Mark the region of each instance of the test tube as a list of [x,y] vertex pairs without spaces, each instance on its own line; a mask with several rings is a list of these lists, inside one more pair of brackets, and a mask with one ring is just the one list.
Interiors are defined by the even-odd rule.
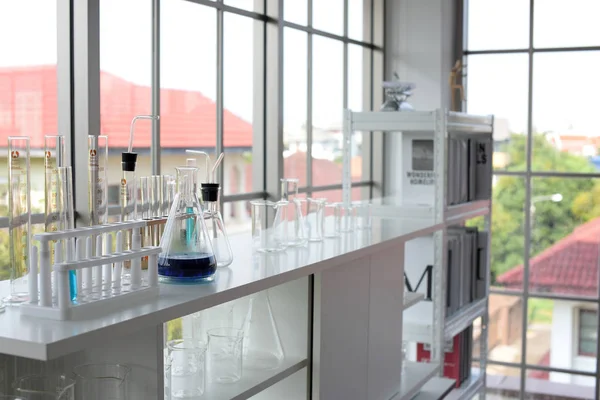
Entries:
[[[74,229],[73,189],[72,186],[72,168],[69,166],[58,166],[56,169],[57,182],[56,186],[57,190],[56,200],[56,204],[58,212],[58,224],[57,226],[59,230],[67,230]],[[72,270],[69,273],[70,298],[74,301],[77,299],[77,288],[76,279],[77,281],[76,271]],[[65,239],[63,244],[64,248],[64,254],[67,260],[71,261],[75,259],[75,251],[73,243],[71,239]]]
[[29,271],[31,222],[30,185],[30,141],[28,137],[18,136],[8,137],[8,144],[9,200],[9,237],[10,273],[10,295],[3,301],[8,304],[19,304],[28,300],[28,287],[27,276]]
[[107,208],[107,182],[108,152],[108,137],[104,136],[88,135],[88,195],[90,211],[90,225],[106,224],[108,217]]

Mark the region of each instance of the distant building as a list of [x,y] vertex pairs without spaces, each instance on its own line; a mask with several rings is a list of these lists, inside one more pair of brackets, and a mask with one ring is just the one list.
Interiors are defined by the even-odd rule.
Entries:
[[[529,269],[529,291],[572,296],[582,296],[594,298],[598,297],[598,273],[600,258],[600,218],[596,218],[574,229],[572,233],[531,259]],[[597,321],[597,310],[589,303],[577,301],[554,300],[552,316],[551,343],[545,356],[540,360],[529,360],[528,362],[560,368],[592,372],[596,371]],[[524,269],[522,264],[497,277],[497,282],[509,289],[522,290]],[[595,386],[595,378],[561,373],[551,372],[548,377],[550,381],[588,386]]]

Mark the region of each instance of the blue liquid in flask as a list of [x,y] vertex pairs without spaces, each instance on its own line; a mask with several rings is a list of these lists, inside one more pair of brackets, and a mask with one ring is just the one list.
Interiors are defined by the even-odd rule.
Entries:
[[182,253],[167,257],[159,256],[158,261],[158,272],[160,276],[170,280],[183,282],[192,281],[212,280],[217,269],[217,264],[214,255],[206,253]]

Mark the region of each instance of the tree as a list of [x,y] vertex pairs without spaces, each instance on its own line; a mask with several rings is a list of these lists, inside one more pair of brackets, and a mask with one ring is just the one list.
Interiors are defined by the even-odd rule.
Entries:
[[[600,184],[591,178],[540,177],[531,179],[532,193],[531,245],[528,254],[534,256],[552,245],[572,232],[577,226],[594,218],[600,216]],[[493,193],[492,232],[492,284],[494,284],[497,276],[523,263],[525,252],[524,230],[525,212],[525,179],[517,176],[503,175],[498,177]],[[594,168],[587,158],[559,151],[548,142],[543,134],[533,134],[532,171],[582,172],[593,172]],[[513,134],[505,150],[508,154],[510,163],[507,167],[508,171],[526,171],[526,135]],[[547,196],[558,193],[562,194],[562,201],[556,202],[543,199]],[[482,228],[481,219],[475,224]]]

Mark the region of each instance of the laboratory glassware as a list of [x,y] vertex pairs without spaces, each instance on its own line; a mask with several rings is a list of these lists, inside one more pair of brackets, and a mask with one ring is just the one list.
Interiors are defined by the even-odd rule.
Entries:
[[57,192],[58,191],[57,182],[57,167],[64,165],[65,151],[65,141],[64,136],[58,135],[47,135],[45,138],[44,165],[45,173],[45,232],[53,232],[59,230],[58,225]]
[[307,243],[307,239],[303,214],[301,205],[295,201],[298,197],[298,178],[282,178],[281,182],[282,200],[287,202],[286,219],[286,225],[287,240],[286,245],[291,246],[302,246]]
[[276,368],[280,365],[284,358],[284,353],[276,322],[273,313],[269,295],[267,290],[265,290],[251,295],[247,313],[243,326],[244,336],[244,364],[247,368],[252,369],[267,370]]
[[353,204],[355,210],[356,218],[356,229],[360,230],[364,230],[371,229],[372,225],[372,208],[370,203],[364,203],[358,202]]
[[10,276],[10,295],[3,300],[8,304],[19,304],[28,300],[28,287],[27,276],[29,271],[30,253],[31,245],[30,241],[31,231],[30,175],[30,141],[28,137],[14,136],[8,138],[9,201],[9,236]]
[[225,228],[220,210],[219,211],[220,184],[216,183],[201,183],[201,195],[204,207],[204,216],[217,263],[217,267],[225,267],[229,265],[233,262],[233,254]]
[[228,327],[212,329],[208,331],[208,369],[211,381],[219,383],[232,383],[238,381],[242,376],[243,350],[244,332],[239,329]]
[[325,198],[307,198],[307,199],[299,200],[299,203],[305,206],[306,211],[305,226],[309,242],[317,242],[323,240],[323,211],[326,200]]
[[205,389],[206,363],[206,352],[207,348],[205,344],[192,339],[180,339],[167,342],[167,350],[168,354],[165,367],[168,372],[165,375],[168,380],[166,387],[169,387],[170,400],[181,399],[196,399],[204,394]]
[[76,399],[95,400],[128,400],[129,394],[129,382],[131,371],[129,366],[121,364],[86,364],[75,367],[73,370],[76,382],[75,387]]
[[158,258],[158,271],[162,282],[190,283],[214,280],[217,264],[212,246],[204,220],[204,214],[197,196],[193,189],[196,181],[197,167],[177,167],[177,190],[160,243],[162,250]]
[[106,224],[108,219],[107,204],[107,179],[108,157],[108,137],[104,136],[88,135],[88,194],[90,217],[90,225]]
[[323,209],[323,236],[326,238],[335,238],[340,236],[341,221],[339,208],[337,202],[325,202]]
[[193,314],[192,317],[192,335],[193,339],[202,343],[207,344],[208,340],[208,333],[211,329],[232,327],[241,328],[243,321],[237,326],[234,320],[234,301],[218,305],[212,307]]
[[265,200],[256,200],[251,202],[252,240],[253,247],[256,251],[263,252],[272,252],[283,251],[286,247],[287,240],[286,223],[287,217],[286,213],[288,205],[287,201],[272,202]]
[[356,209],[351,205],[347,206],[343,203],[339,203],[337,204],[340,217],[340,232],[346,233],[355,231],[356,226]]
[[74,400],[74,391],[75,381],[64,376],[54,376],[32,375],[17,377],[14,383],[14,391],[18,398],[25,400]]
[[[75,225],[74,220],[73,192],[72,173],[72,168],[69,166],[60,166],[56,168],[57,182],[57,195],[56,199],[57,203],[58,219],[58,230],[69,230],[74,229]],[[75,260],[75,248],[74,239],[71,238],[62,240],[61,246],[63,253],[63,260],[70,261]],[[77,272],[72,269],[69,273],[69,283],[71,300],[75,301],[77,298]]]

